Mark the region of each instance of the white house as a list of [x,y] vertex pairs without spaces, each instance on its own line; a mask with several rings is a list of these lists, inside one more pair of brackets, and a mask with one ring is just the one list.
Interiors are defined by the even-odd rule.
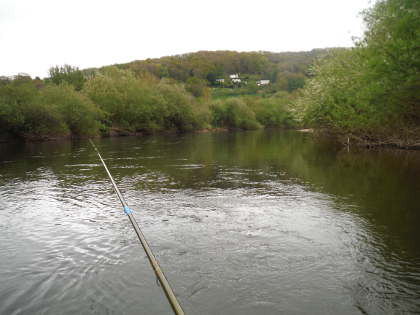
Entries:
[[237,74],[230,74],[229,77],[231,81],[231,82],[236,83],[241,83],[241,79],[239,78],[239,74],[235,73]]
[[270,83],[270,80],[258,80],[256,83],[258,86],[267,85]]

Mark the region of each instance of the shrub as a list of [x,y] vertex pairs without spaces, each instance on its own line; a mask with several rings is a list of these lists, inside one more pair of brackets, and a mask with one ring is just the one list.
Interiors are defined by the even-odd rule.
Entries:
[[222,101],[217,101],[211,106],[212,116],[212,121],[213,125],[218,127],[237,128],[248,130],[253,130],[258,129],[262,127],[260,123],[255,119],[255,114],[246,104],[242,99],[238,98],[232,98]]
[[291,100],[291,96],[287,92],[279,94],[277,97],[261,98],[246,98],[246,102],[250,108],[254,111],[256,119],[259,123],[266,127],[289,128],[295,126],[294,119],[292,113],[288,110]]
[[66,134],[68,131],[59,114],[54,108],[50,108],[48,104],[39,103],[39,91],[32,80],[28,77],[18,77],[14,80],[12,80],[0,87],[0,123],[2,131],[14,134],[21,137],[30,135],[39,136],[58,134]]
[[70,131],[72,135],[81,136],[94,135],[98,133],[101,126],[100,121],[104,114],[91,100],[84,95],[75,91],[73,87],[67,84],[63,84],[58,86],[49,85],[42,89],[41,89],[37,100],[38,106],[46,106],[48,109],[61,115],[61,119]]
[[102,109],[108,113],[112,125],[127,128],[133,130],[151,132],[158,130],[171,129],[175,129],[179,131],[187,131],[197,129],[206,125],[206,112],[202,105],[199,110],[195,98],[184,89],[183,85],[167,80],[163,80],[159,81],[149,75],[136,78],[131,72],[111,67],[85,84],[84,92]]

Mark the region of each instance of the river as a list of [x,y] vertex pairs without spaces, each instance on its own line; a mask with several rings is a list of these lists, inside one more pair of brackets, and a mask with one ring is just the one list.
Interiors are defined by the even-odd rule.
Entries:
[[[340,147],[328,140],[292,131],[255,131],[112,138],[99,139],[95,141],[116,181],[132,209],[173,288],[187,314],[265,314],[419,314],[420,307],[420,152],[393,150],[368,150]],[[0,145],[0,314],[173,314],[140,245],[95,153],[86,140],[38,143],[12,143]]]

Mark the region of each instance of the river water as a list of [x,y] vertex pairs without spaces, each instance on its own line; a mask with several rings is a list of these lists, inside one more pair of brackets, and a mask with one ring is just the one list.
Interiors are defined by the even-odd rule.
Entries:
[[[187,314],[419,314],[420,307],[420,152],[389,150],[372,151],[341,147],[308,134],[276,131],[214,133],[97,139],[96,143],[135,215]],[[86,140],[17,144],[1,144],[0,149],[0,314],[172,314],[171,310],[140,245],[95,153]]]

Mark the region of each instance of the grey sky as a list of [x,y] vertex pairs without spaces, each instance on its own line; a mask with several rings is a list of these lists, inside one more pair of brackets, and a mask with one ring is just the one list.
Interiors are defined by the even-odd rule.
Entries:
[[275,1],[263,0],[248,1],[224,0],[174,0],[170,1],[158,0],[137,1],[123,0],[74,0],[70,1],[50,0],[0,0],[0,75],[11,75],[22,72],[43,77],[47,75],[48,67],[55,65],[70,64],[82,68],[91,67],[202,50],[273,51],[295,51],[326,47],[352,46],[351,36],[362,36],[362,21],[357,13],[370,6],[370,0],[279,0]]

